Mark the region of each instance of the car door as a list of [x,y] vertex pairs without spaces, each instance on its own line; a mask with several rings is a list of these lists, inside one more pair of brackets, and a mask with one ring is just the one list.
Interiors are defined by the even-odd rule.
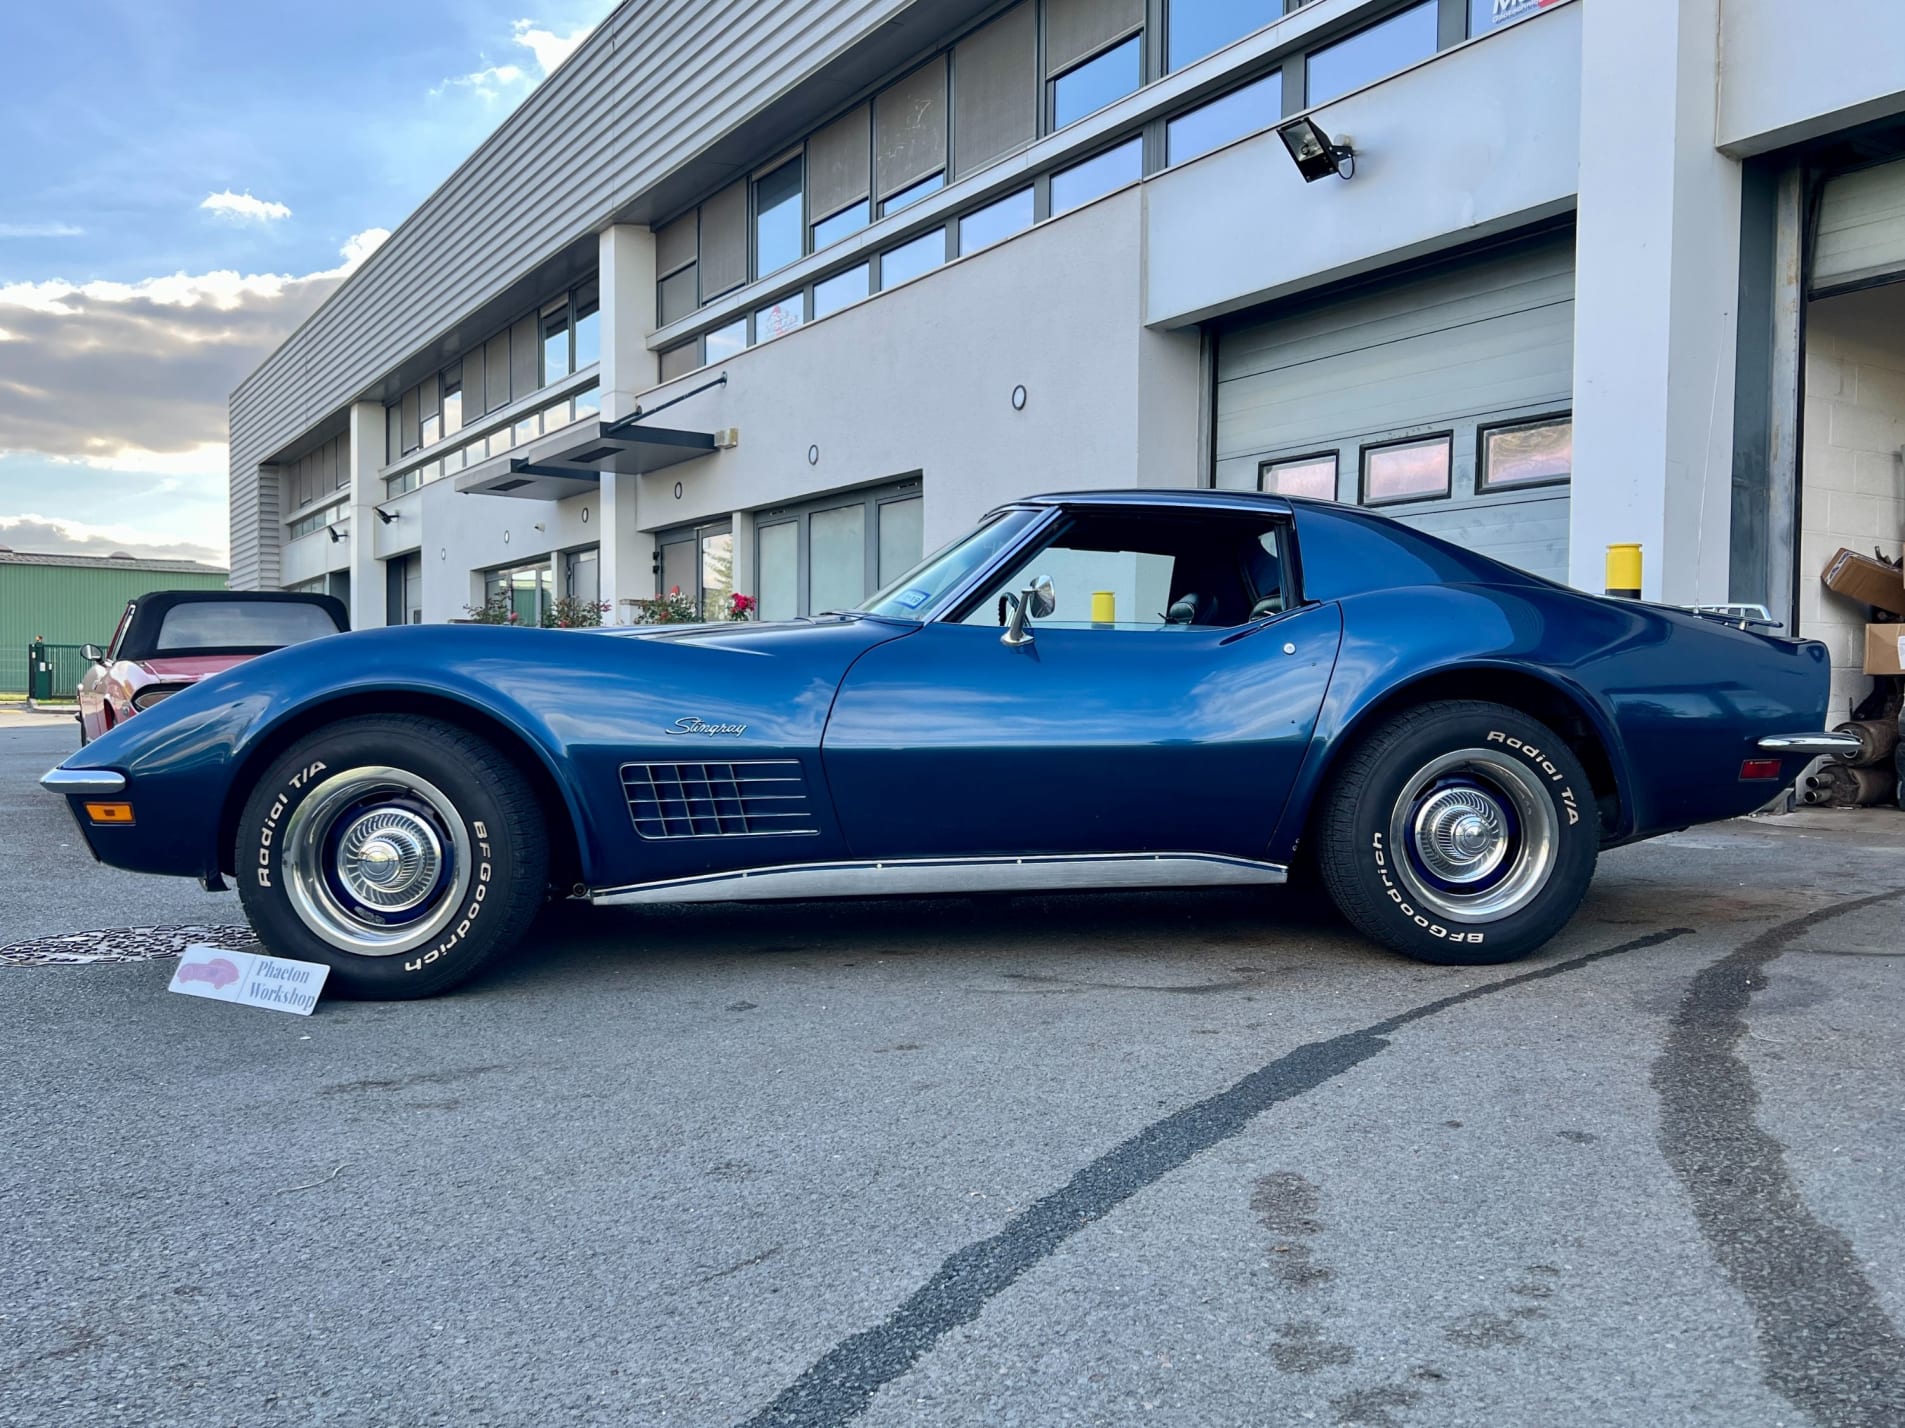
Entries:
[[[843,680],[823,740],[823,761],[848,843],[858,857],[959,856],[1183,851],[1261,857],[1307,747],[1340,643],[1341,619],[1335,605],[1282,606],[1251,582],[1244,551],[1275,550],[1284,535],[1258,516],[1250,527],[1226,520],[1215,534],[1176,519],[1077,516],[973,599],[910,637],[869,650]],[[1031,621],[1029,643],[1004,642],[999,606],[1033,574],[1051,574],[1059,603],[1050,618]],[[1232,551],[1239,557],[1235,581],[1226,572]]]
[[109,674],[138,603],[129,602],[106,648],[104,660],[89,663],[77,690],[82,743],[100,736],[112,726],[107,721],[105,706],[108,696]]

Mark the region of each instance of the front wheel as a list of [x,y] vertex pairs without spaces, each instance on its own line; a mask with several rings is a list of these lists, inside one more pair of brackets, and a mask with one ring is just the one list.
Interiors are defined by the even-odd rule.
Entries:
[[1317,850],[1326,885],[1340,910],[1360,931],[1409,957],[1437,964],[1485,964],[1511,961],[1541,947],[1571,919],[1592,877],[1600,844],[1598,814],[1585,771],[1567,743],[1543,724],[1506,706],[1466,701],[1426,704],[1383,725],[1350,755],[1318,807]]
[[448,723],[406,715],[347,719],[305,737],[278,759],[253,791],[240,821],[236,868],[244,908],[265,947],[274,954],[331,966],[331,988],[382,1000],[428,996],[462,981],[522,937],[543,900],[547,866],[546,836],[536,798],[519,769],[487,742]]

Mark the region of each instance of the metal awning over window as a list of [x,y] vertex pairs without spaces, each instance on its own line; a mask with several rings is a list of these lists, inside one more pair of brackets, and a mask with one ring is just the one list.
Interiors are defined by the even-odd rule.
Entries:
[[644,476],[713,453],[719,444],[714,433],[644,425],[645,418],[678,401],[726,381],[725,372],[720,378],[660,406],[612,422],[596,420],[578,423],[529,448],[527,455],[511,456],[499,470],[495,461],[457,477],[459,493],[501,495],[543,500],[559,500],[598,489],[602,473]]

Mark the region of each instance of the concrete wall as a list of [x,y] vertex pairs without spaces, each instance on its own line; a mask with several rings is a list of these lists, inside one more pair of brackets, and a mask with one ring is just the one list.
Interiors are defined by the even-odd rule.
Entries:
[[1827,642],[1833,657],[1833,714],[1841,719],[1872,687],[1862,672],[1863,634],[1870,608],[1825,590],[1818,576],[1839,547],[1899,557],[1905,530],[1905,348],[1905,283],[1810,303],[1807,316],[1800,559],[1800,633]]
[[1510,229],[1573,207],[1579,158],[1581,5],[1566,5],[1422,64],[1313,112],[1331,136],[1349,135],[1357,154],[1355,177],[1304,183],[1275,133],[1262,134],[1165,173],[1147,184],[1146,322],[1163,326],[1196,321]]
[[1720,11],[1721,45],[1717,143],[1736,156],[1758,153],[1905,110],[1905,5],[1896,0],[1726,0]]

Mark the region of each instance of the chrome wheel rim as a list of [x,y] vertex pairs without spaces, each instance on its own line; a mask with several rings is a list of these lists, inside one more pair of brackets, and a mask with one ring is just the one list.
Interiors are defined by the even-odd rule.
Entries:
[[1422,910],[1450,922],[1469,924],[1499,921],[1525,908],[1542,891],[1553,872],[1559,849],[1559,822],[1552,800],[1535,771],[1509,756],[1491,749],[1469,748],[1443,755],[1423,767],[1405,783],[1391,811],[1387,843],[1402,854],[1393,861],[1398,876]]
[[358,955],[391,956],[409,952],[439,936],[454,918],[470,885],[469,844],[463,821],[446,795],[432,783],[410,772],[384,765],[343,770],[317,785],[292,814],[285,827],[281,864],[288,899],[306,926],[331,945]]

